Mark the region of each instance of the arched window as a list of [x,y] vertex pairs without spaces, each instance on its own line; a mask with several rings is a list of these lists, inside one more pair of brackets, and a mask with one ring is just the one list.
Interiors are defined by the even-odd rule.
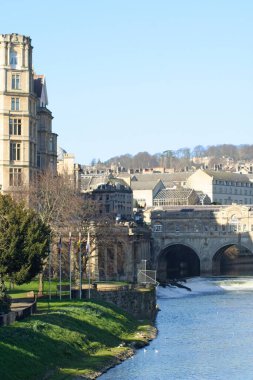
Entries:
[[234,232],[237,232],[238,230],[238,224],[239,222],[237,217],[235,214],[231,216],[230,223],[229,222],[230,226],[230,230]]
[[18,55],[16,51],[12,49],[10,52],[10,64],[12,68],[16,68],[18,64]]

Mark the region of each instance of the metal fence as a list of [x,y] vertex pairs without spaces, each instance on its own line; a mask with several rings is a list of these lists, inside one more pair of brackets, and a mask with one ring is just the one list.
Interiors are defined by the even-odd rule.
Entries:
[[156,286],[159,285],[159,284],[156,279],[156,271],[154,270],[139,270],[137,276],[137,282],[140,284],[152,284]]

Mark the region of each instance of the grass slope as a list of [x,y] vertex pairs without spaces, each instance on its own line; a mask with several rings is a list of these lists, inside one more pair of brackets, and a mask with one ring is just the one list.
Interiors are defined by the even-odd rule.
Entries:
[[[102,369],[115,361],[115,357],[127,352],[127,345],[135,342],[140,343],[148,339],[143,337],[150,327],[141,324],[127,314],[112,306],[101,302],[76,300],[63,302],[57,301],[48,303],[40,301],[38,305],[38,311],[35,315],[20,322],[16,322],[12,325],[0,328],[0,380],[29,380],[48,379],[52,380],[71,379],[77,376],[88,375]],[[126,343],[126,347],[122,347],[122,342]]]

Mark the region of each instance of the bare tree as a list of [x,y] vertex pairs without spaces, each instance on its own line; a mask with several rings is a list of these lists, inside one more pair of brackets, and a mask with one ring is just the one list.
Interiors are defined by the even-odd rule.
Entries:
[[[59,251],[58,247],[59,239],[61,239],[62,268],[64,273],[68,276],[69,270],[69,255],[71,255],[73,269],[75,279],[78,280],[80,269],[84,274],[87,270],[89,260],[96,263],[100,247],[110,247],[113,243],[113,235],[110,230],[115,221],[107,214],[101,214],[99,204],[91,199],[87,199],[84,195],[76,192],[72,184],[67,176],[53,176],[50,171],[40,175],[36,182],[29,188],[29,194],[30,206],[37,210],[43,222],[51,226],[52,234],[52,238],[51,242],[52,252],[52,271],[57,275],[59,268]],[[86,250],[88,235],[90,239],[89,252]],[[71,252],[69,252],[69,234],[71,231]],[[81,246],[81,269],[79,258]]]
[[81,199],[75,190],[72,183],[67,176],[54,176],[51,171],[47,171],[40,174],[29,188],[29,205],[38,212],[43,222],[50,226],[54,234],[58,234],[68,226],[75,222],[78,210],[81,206]]

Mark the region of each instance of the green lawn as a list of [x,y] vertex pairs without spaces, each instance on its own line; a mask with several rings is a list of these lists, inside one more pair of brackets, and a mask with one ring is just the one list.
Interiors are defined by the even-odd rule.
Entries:
[[[19,297],[25,297],[27,293],[33,291],[34,291],[36,295],[38,292],[39,284],[38,280],[34,280],[29,283],[20,285],[18,285],[14,284],[14,285],[7,282],[6,283],[8,294],[12,297],[18,298]],[[43,281],[43,294],[48,295],[50,287],[51,287],[51,293],[52,297],[59,295],[59,291],[57,291],[57,287],[59,284],[58,280],[52,280],[50,286],[49,281]],[[101,282],[97,282],[97,284],[104,284],[123,285],[127,285],[128,283],[127,282],[111,281],[103,281]],[[69,286],[69,282],[64,280],[62,282],[62,286]],[[63,289],[62,294],[68,296],[69,294],[69,290],[64,290]],[[87,283],[84,280],[83,284]]]
[[[15,285],[17,284],[11,285],[10,283],[6,282],[7,289],[9,294],[11,295],[13,294],[24,293],[28,292],[33,291],[37,294],[39,287],[39,282],[40,281],[36,280],[31,281],[31,282],[20,285]],[[56,280],[52,280],[51,283],[51,291],[55,293],[57,290],[57,286],[60,283]],[[49,289],[49,281],[44,281],[43,284],[43,292],[48,293]],[[66,281],[62,281],[62,285],[67,285],[70,284]]]
[[36,380],[45,378],[52,380],[69,379],[96,371],[113,361],[115,355],[126,349],[118,346],[123,342],[127,343],[146,340],[139,333],[145,331],[150,327],[141,324],[117,308],[101,302],[76,300],[63,302],[57,301],[49,303],[45,300],[38,303],[38,310],[37,314],[20,322],[16,322],[12,325],[0,328],[0,380]]

